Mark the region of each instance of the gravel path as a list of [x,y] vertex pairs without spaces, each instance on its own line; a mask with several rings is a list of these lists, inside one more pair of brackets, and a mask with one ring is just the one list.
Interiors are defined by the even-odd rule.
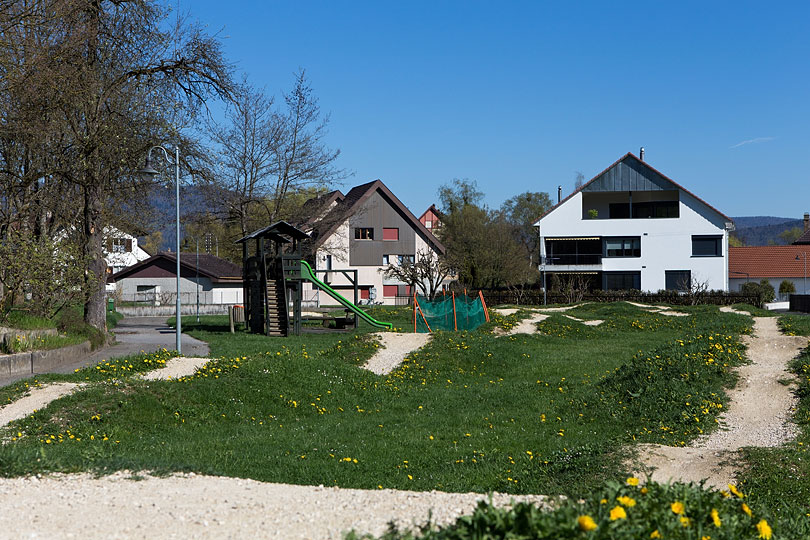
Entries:
[[362,367],[379,375],[386,375],[395,369],[411,352],[424,346],[430,341],[431,335],[418,333],[399,333],[386,332],[373,334],[381,341],[382,346],[368,362]]
[[146,380],[167,380],[191,375],[212,359],[208,358],[188,357],[176,357],[167,361],[166,365],[162,368],[145,373],[142,378]]
[[[86,474],[0,479],[0,498],[3,502],[3,511],[0,515],[0,536],[11,539],[36,538],[64,539],[69,538],[120,538],[195,538],[340,539],[343,532],[353,528],[364,533],[382,534],[391,520],[407,527],[427,521],[430,511],[435,522],[447,523],[462,515],[470,513],[479,500],[486,500],[487,495],[385,490],[359,490],[263,483],[251,480],[196,475],[192,474],[165,478],[148,477],[139,481],[130,480],[128,473],[119,473],[97,479]],[[506,505],[513,499],[543,503],[546,499],[540,496],[520,497],[494,494],[493,503]]]
[[29,394],[11,403],[0,408],[0,428],[14,421],[25,417],[31,414],[35,411],[45,407],[51,402],[63,396],[72,392],[81,385],[72,383],[57,383],[40,386],[32,389]]
[[722,488],[733,482],[737,472],[735,454],[740,449],[747,446],[774,447],[795,438],[796,426],[789,420],[797,401],[790,387],[779,382],[795,378],[786,369],[787,364],[809,343],[806,337],[781,335],[775,317],[754,318],[754,337],[744,336],[751,364],[738,368],[739,380],[737,386],[728,392],[730,403],[728,410],[721,418],[721,429],[697,440],[690,447],[673,447],[657,445],[640,445],[640,457],[636,467],[639,473],[653,469],[652,480],[663,482],[673,479],[686,482],[707,479],[707,485]]

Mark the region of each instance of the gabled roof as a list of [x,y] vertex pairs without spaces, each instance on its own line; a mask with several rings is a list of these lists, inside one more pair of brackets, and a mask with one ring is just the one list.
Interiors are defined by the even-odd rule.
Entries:
[[[200,276],[209,278],[213,282],[242,282],[242,268],[234,263],[207,253],[180,253],[181,276],[188,272],[195,273],[199,271]],[[122,270],[112,276],[114,282],[128,277],[150,266],[168,263],[172,265],[173,272],[177,262],[176,254],[172,252],[161,252],[136,264]],[[199,267],[197,264],[199,255]]]
[[795,245],[806,245],[810,244],[810,228],[807,228],[798,239],[791,244]]
[[436,204],[431,204],[431,206],[422,213],[419,218],[420,220],[428,214],[428,212],[432,212],[435,215],[440,219],[444,218],[443,217],[443,213],[434,205]]
[[795,246],[751,246],[749,247],[729,247],[729,277],[733,279],[746,278],[755,279],[764,278],[803,278],[805,274],[805,268],[804,253],[808,250]]
[[265,238],[284,243],[288,243],[291,241],[283,237],[287,236],[295,240],[301,240],[309,238],[309,234],[306,233],[284,221],[278,221],[268,226],[257,230],[236,241],[235,243],[242,243],[250,239]]
[[635,164],[645,167],[661,180],[670,183],[673,187],[682,191],[688,194],[705,205],[720,216],[727,222],[732,222],[733,220],[685,188],[630,152],[628,152],[616,161],[573,192],[534,221],[535,225],[543,218],[564,204],[578,193],[582,191],[586,191],[589,186],[599,181],[612,169],[624,161],[630,159],[635,161]]
[[341,199],[334,199],[338,202],[323,220],[326,224],[326,228],[317,235],[313,249],[318,247],[337,230],[344,221],[359,210],[367,199],[375,192],[380,192],[385,199],[389,201],[396,210],[439,252],[444,253],[446,249],[441,243],[410,211],[389,189],[380,179],[354,187]]

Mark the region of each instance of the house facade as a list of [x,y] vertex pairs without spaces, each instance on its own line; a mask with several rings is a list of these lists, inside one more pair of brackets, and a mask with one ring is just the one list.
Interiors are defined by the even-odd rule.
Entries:
[[643,291],[684,290],[700,282],[712,290],[729,290],[728,259],[728,234],[733,228],[732,220],[630,152],[565,198],[535,222],[541,241],[541,273],[559,278],[578,276],[585,278],[592,288],[606,290],[638,289]]
[[[333,192],[324,197],[326,207],[321,210],[320,224],[313,227],[314,269],[324,281],[348,299],[353,301],[354,287],[352,280],[355,270],[357,275],[358,299],[359,304],[378,303],[389,305],[406,304],[414,292],[407,283],[384,276],[384,269],[390,264],[400,264],[406,261],[414,262],[421,257],[436,257],[446,251],[441,243],[379,179],[353,188],[345,196],[339,192]],[[308,305],[320,305],[321,301],[330,303],[329,297],[320,295],[316,289],[306,284],[304,300]]]
[[810,253],[810,245],[798,244],[787,246],[757,246],[729,247],[729,291],[738,291],[747,282],[759,283],[763,279],[768,281],[774,288],[778,299],[787,301],[787,295],[779,295],[780,285],[784,280],[792,283],[796,293],[805,294],[809,293],[807,281],[807,257]]
[[433,203],[419,218],[419,220],[425,227],[428,230],[435,234],[441,226],[441,220],[439,211]]
[[[242,271],[240,266],[210,254],[182,253],[180,259],[180,299],[182,305],[196,305],[198,297],[201,305],[216,305],[243,304],[243,288]],[[173,305],[176,301],[176,253],[162,252],[112,275],[117,295],[120,301],[142,303],[154,305]]]

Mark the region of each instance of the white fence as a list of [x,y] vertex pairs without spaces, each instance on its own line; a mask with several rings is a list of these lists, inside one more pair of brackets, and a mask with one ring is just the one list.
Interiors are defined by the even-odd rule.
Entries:
[[[192,292],[180,292],[180,301],[182,305],[225,305],[242,304],[243,300],[243,291],[240,289],[233,289],[229,290],[219,290]],[[122,294],[116,299],[121,302],[156,306],[165,305],[174,305],[176,302],[176,293],[170,292],[155,293],[154,291],[146,291],[129,294]]]

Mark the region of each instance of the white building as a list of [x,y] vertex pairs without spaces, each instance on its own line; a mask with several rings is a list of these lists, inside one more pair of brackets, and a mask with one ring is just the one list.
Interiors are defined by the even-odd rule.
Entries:
[[[413,292],[408,284],[384,276],[383,270],[390,264],[397,264],[405,260],[413,262],[424,256],[434,257],[444,253],[445,248],[439,241],[379,179],[353,188],[344,196],[339,190],[328,194],[307,205],[318,214],[310,221],[317,223],[312,233],[314,239],[315,267],[321,279],[349,300],[353,300],[354,285],[339,270],[357,270],[358,304],[373,302],[391,305],[407,303]],[[332,300],[307,284],[304,289],[304,301],[309,304],[331,304]]]
[[[103,247],[105,260],[107,264],[107,268],[108,278],[124,269],[134,265],[151,257],[146,251],[139,247],[137,238],[130,234],[126,233],[115,227],[109,226],[104,228],[104,242]],[[115,292],[115,283],[109,278],[106,287],[108,292]]]
[[593,288],[606,290],[635,289],[654,292],[660,290],[682,290],[697,283],[706,284],[710,290],[728,290],[728,232],[734,229],[732,220],[643,161],[643,150],[640,158],[628,153],[551,209],[535,222],[541,241],[541,271],[561,277],[576,275],[586,276]]
[[[243,300],[243,283],[241,267],[211,254],[182,253],[180,259],[180,287],[181,303],[185,305],[195,305],[198,298],[201,305],[210,305],[241,304]],[[176,300],[177,283],[176,278],[176,253],[162,252],[112,275],[121,301],[129,302],[141,302],[156,305],[173,305]]]

